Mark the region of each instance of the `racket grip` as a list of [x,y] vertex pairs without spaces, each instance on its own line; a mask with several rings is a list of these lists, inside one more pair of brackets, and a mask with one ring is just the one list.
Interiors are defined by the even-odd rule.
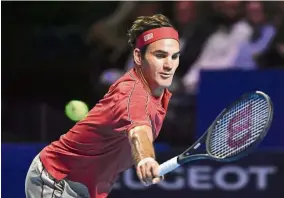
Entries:
[[179,167],[180,165],[177,161],[178,157],[176,157],[178,156],[174,157],[168,160],[160,165],[158,171],[159,176],[162,176],[175,169]]

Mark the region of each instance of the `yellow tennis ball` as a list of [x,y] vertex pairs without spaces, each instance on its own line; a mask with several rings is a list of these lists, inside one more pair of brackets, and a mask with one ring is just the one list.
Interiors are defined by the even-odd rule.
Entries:
[[65,112],[68,118],[69,118],[74,121],[79,121],[83,119],[87,114],[89,110],[88,106],[84,102],[77,100],[72,100],[67,104],[65,108]]

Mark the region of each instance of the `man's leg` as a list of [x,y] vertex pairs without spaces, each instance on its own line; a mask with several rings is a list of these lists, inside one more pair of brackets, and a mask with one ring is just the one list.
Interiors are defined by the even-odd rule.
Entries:
[[[65,180],[57,181],[46,171],[41,162],[39,156],[36,156],[31,165],[28,171],[26,179],[25,186],[26,197],[29,198],[84,198],[88,198],[89,196],[87,188],[83,185],[79,183],[73,182],[66,182]],[[78,189],[80,189],[80,191],[76,192]]]
[[39,158],[39,156],[36,156],[33,161],[29,169],[26,177],[25,188],[26,197],[29,198],[57,198],[61,197],[62,194],[64,189],[64,183],[63,181],[57,182],[49,176],[49,175],[44,168]]

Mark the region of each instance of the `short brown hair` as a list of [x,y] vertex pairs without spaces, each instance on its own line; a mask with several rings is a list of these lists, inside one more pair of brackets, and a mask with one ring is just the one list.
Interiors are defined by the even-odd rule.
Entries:
[[156,28],[165,27],[173,27],[173,26],[170,21],[167,17],[161,14],[155,14],[157,15],[149,16],[141,16],[136,19],[133,23],[132,27],[129,29],[128,34],[128,43],[131,48],[134,49],[136,45],[136,41],[138,37],[139,36],[146,31]]

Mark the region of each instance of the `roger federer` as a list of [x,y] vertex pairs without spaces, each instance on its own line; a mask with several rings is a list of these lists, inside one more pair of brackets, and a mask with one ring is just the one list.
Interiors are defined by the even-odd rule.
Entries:
[[155,159],[155,152],[153,146],[153,142],[159,134],[166,114],[171,94],[167,88],[171,85],[174,74],[179,64],[179,52],[180,48],[178,32],[174,29],[169,21],[165,16],[160,14],[152,16],[143,16],[136,19],[128,33],[130,46],[133,50],[134,67],[110,87],[106,95],[91,109],[86,118],[79,122],[58,140],[45,147],[33,161],[27,174],[25,188],[27,198],[50,198],[55,197],[70,198],[77,197],[104,198],[108,196],[117,177],[120,173],[135,165],[137,174],[140,180],[147,185],[159,182],[162,178],[158,177],[157,172],[159,165]]

